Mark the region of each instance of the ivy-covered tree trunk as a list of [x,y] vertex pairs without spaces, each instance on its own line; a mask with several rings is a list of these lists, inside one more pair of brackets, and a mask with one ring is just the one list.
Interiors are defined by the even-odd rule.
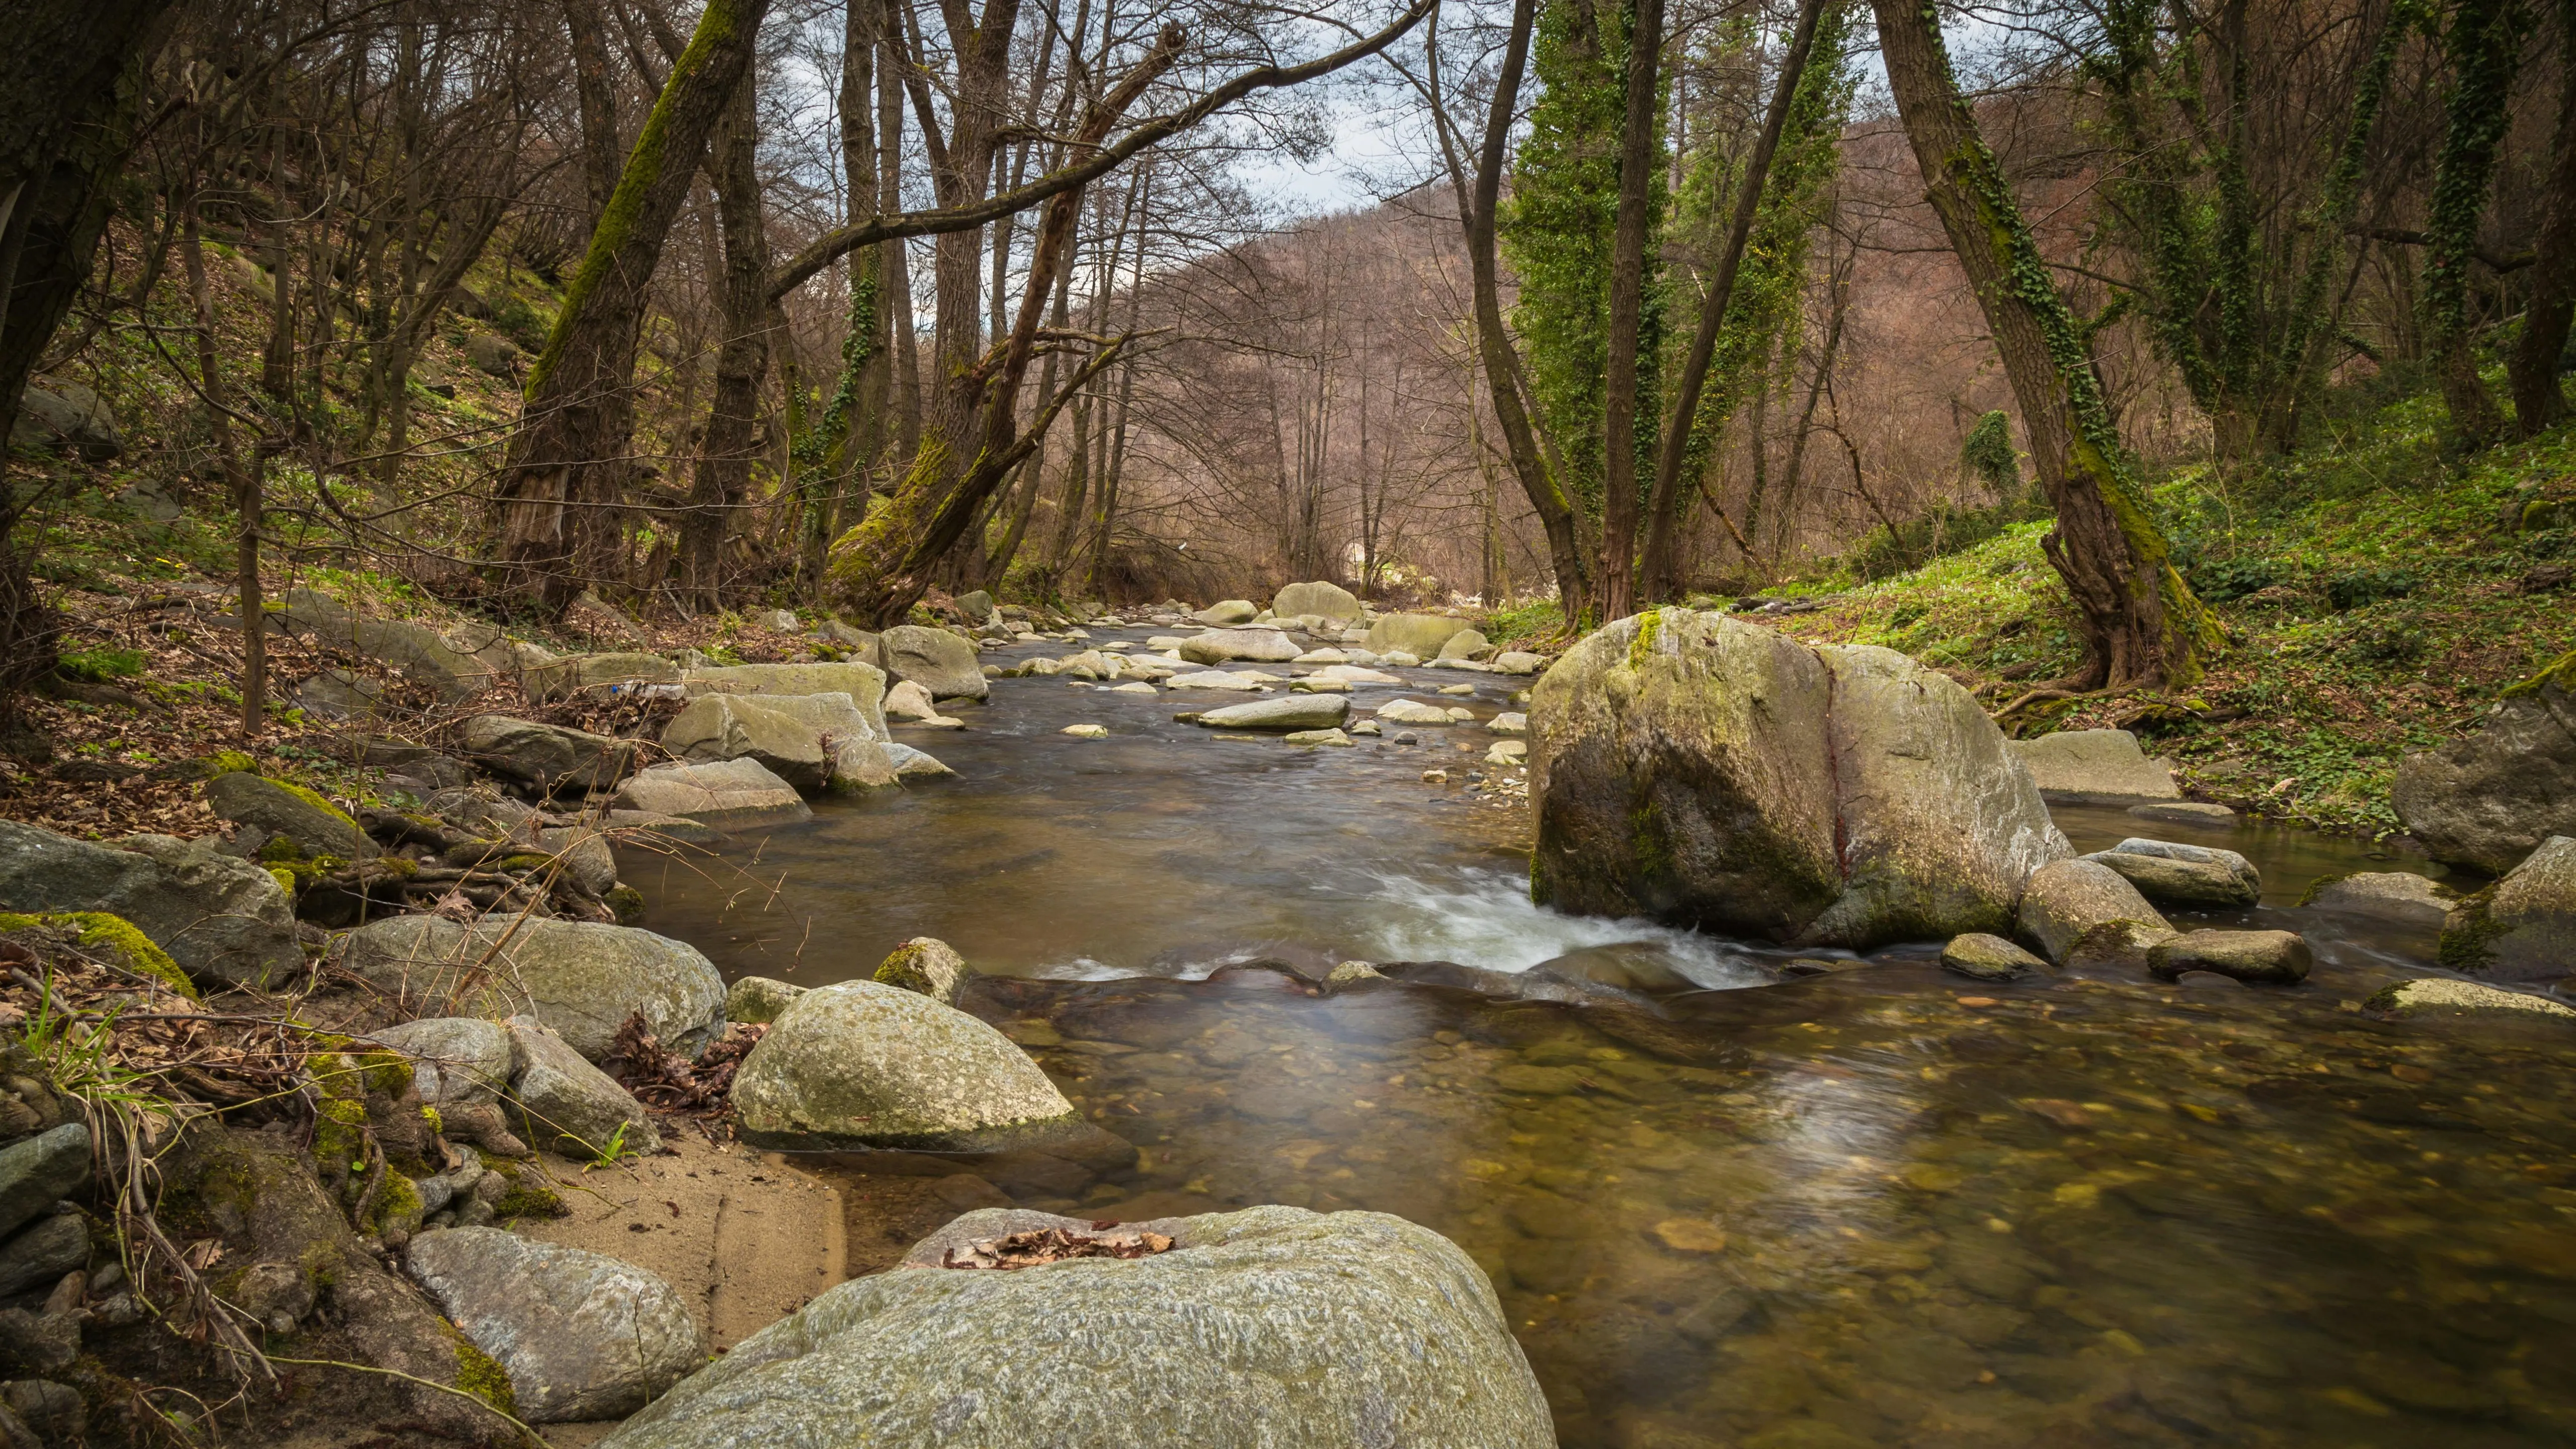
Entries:
[[1659,106],[1663,0],[1633,0],[1610,278],[1604,397],[1604,499],[1601,561],[1598,574],[1601,611],[1605,619],[1626,618],[1636,607],[1636,557],[1641,503],[1638,455],[1655,447],[1655,402],[1641,381],[1641,360],[1651,366],[1654,350],[1640,347],[1647,321],[1648,247],[1663,201]]
[[2169,561],[2169,549],[2127,464],[2079,333],[2003,174],[1960,96],[1930,0],[1874,0],[1886,70],[1926,191],[1980,304],[2022,412],[2042,484],[2057,512],[2057,526],[2043,543],[2081,618],[2089,655],[2072,688],[2143,684],[2188,685],[2201,675],[2203,653],[2221,642],[2218,628]]
[[2510,122],[2508,102],[2531,19],[2521,0],[2460,0],[2444,43],[2453,74],[2446,98],[2446,126],[2428,214],[2425,303],[2436,365],[2453,432],[2468,447],[2485,447],[2500,438],[2502,414],[2479,375],[2474,348],[2478,321],[2469,292],[2468,276],[2493,180],[2497,148]]
[[2558,365],[2576,318],[2576,0],[2559,0],[2556,17],[2561,45],[2558,107],[2542,222],[2534,244],[2534,265],[2522,334],[2507,363],[2519,434],[2528,438],[2567,416],[2567,403],[2558,378]]
[[613,510],[624,494],[634,417],[632,375],[646,296],[669,231],[685,201],[708,143],[751,63],[756,33],[770,0],[709,0],[694,35],[672,68],[571,283],[546,346],[530,370],[522,410],[496,490],[497,534],[494,552],[504,589],[559,612],[577,594],[605,559]]
[[717,198],[723,258],[723,311],[726,334],[717,357],[710,416],[703,433],[679,549],[683,591],[708,609],[717,606],[721,584],[721,558],[728,527],[749,492],[750,464],[758,449],[759,391],[769,358],[768,332],[771,314],[765,288],[769,263],[755,153],[757,117],[755,82],[746,75],[712,141],[710,172]]

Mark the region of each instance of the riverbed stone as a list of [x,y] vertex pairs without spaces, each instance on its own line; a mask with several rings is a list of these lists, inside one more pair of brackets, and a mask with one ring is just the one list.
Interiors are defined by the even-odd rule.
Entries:
[[534,1423],[611,1419],[634,1413],[697,1368],[704,1358],[703,1338],[680,1296],[664,1279],[631,1264],[583,1249],[531,1241],[497,1228],[462,1227],[420,1234],[410,1245],[405,1260],[410,1273],[461,1332],[507,1371],[521,1419]]
[[935,700],[962,698],[980,700],[988,698],[990,685],[982,673],[975,642],[947,630],[914,625],[901,625],[884,631],[881,642],[887,670],[896,680],[918,684]]
[[81,841],[21,822],[0,821],[0,911],[30,913],[103,912],[122,917],[169,954],[181,969],[202,980],[260,987],[281,983],[304,967],[290,902],[276,878],[259,865],[224,852],[220,838],[191,840],[151,834],[133,836],[110,846]]
[[2364,1009],[2399,1017],[2526,1017],[2576,1023],[2576,1009],[2533,993],[2519,992],[2449,977],[2424,977],[2390,984],[2364,1001]]
[[764,695],[757,698],[759,707],[787,716],[814,731],[827,762],[823,789],[833,793],[849,793],[900,786],[897,770],[885,747],[888,741],[884,718],[860,707],[854,697],[845,692],[825,692],[807,695]]
[[2539,981],[2576,976],[2576,836],[2552,836],[2501,880],[2463,900],[2448,913],[2439,943],[2442,965],[2475,976],[2504,981]]
[[1940,953],[1943,969],[1980,981],[2005,982],[2019,979],[2044,970],[2047,963],[2005,938],[1987,933],[1968,933],[1952,938]]
[[2251,906],[2260,902],[2260,874],[2246,857],[2234,851],[2186,844],[2131,838],[2110,849],[2082,857],[2098,862],[2126,878],[2149,900],[2160,905],[2203,909]]
[[915,937],[899,944],[872,973],[875,981],[921,994],[944,1005],[952,1005],[959,988],[975,974],[955,949],[937,938]]
[[1273,628],[1247,628],[1211,629],[1183,641],[1178,651],[1185,661],[1206,665],[1235,661],[1279,663],[1293,661],[1302,650],[1284,631]]
[[2098,861],[2071,858],[2043,866],[2028,877],[2017,910],[2017,936],[2038,948],[2046,958],[2061,965],[2071,964],[2075,946],[2088,933],[2110,922],[2131,922],[2157,941],[2173,933],[2169,924],[2127,879]]
[[750,759],[801,793],[820,793],[831,777],[833,760],[824,748],[819,732],[786,713],[768,708],[759,697],[707,693],[690,700],[665,726],[661,739],[663,749],[684,762],[703,763]]
[[1071,1105],[1020,1048],[990,1026],[927,995],[877,981],[849,981],[810,990],[790,1003],[744,1061],[734,1081],[732,1100],[742,1137],[756,1145],[779,1148],[898,1147],[962,1151],[1004,1150],[1043,1142],[1053,1128],[1083,1125]]
[[2168,769],[2146,757],[2132,732],[2115,729],[2068,731],[2008,742],[2014,755],[2027,766],[2045,798],[2054,803],[2116,803],[2180,799],[2180,792]]
[[681,686],[690,697],[709,692],[782,698],[846,693],[868,719],[878,738],[885,737],[882,703],[889,681],[885,670],[872,663],[846,659],[842,661],[742,665],[692,668],[683,672]]
[[1216,627],[1248,624],[1254,621],[1261,611],[1250,600],[1225,600],[1193,613],[1189,616],[1200,624]]
[[542,793],[612,789],[634,766],[639,748],[631,741],[504,715],[490,714],[471,717],[458,728],[458,744],[466,757],[495,775]]
[[1287,695],[1226,706],[1200,713],[1194,722],[1207,728],[1302,731],[1338,728],[1349,716],[1350,700],[1339,694],[1308,694]]
[[348,814],[310,790],[269,779],[246,771],[231,771],[213,777],[205,786],[205,800],[218,818],[289,838],[308,855],[329,855],[347,859],[376,855],[376,847]]
[[426,1018],[376,1030],[371,1037],[413,1059],[414,1083],[424,1104],[436,1107],[494,1102],[518,1072],[517,1050],[511,1033],[495,1021],[474,1017]]
[[1090,1221],[1008,1208],[971,1211],[915,1247],[898,1269],[842,1284],[693,1376],[604,1441],[603,1449],[697,1449],[708,1444],[1047,1445],[1059,1449],[1194,1449],[1198,1446],[1475,1446],[1479,1449],[1541,1449],[1556,1442],[1548,1406],[1482,1269],[1448,1239],[1393,1215],[1275,1207],[1119,1225],[1170,1236],[1173,1249],[1132,1260],[1080,1258],[1014,1271],[956,1271],[937,1266],[950,1251],[1012,1232],[1056,1229],[1093,1237]]
[[1412,656],[1414,662],[1438,657],[1446,644],[1454,637],[1470,628],[1468,621],[1450,616],[1409,613],[1383,615],[1369,627],[1364,648],[1381,655],[1400,652]]
[[1486,722],[1486,729],[1492,733],[1515,736],[1525,735],[1528,729],[1527,714],[1517,711],[1506,711],[1497,714]]
[[2421,875],[2404,872],[2363,872],[2323,878],[2313,883],[2300,902],[2300,907],[2375,917],[2416,926],[2438,928],[2459,898],[2456,893]]
[[1516,650],[1505,650],[1495,656],[1491,663],[1494,672],[1510,675],[1523,676],[1537,673],[1545,664],[1543,657],[1531,652]]
[[1491,656],[1494,648],[1483,633],[1468,627],[1452,635],[1443,644],[1434,659],[1441,661],[1481,661]]
[[91,1139],[88,1127],[82,1122],[67,1122],[0,1148],[0,1240],[46,1211],[59,1199],[73,1195],[89,1177],[91,1166]]
[[729,1022],[761,1024],[770,1022],[808,988],[762,976],[745,976],[732,983],[725,996],[724,1017]]
[[1532,690],[1530,795],[1538,828],[1532,868],[1533,900],[1584,914],[1637,916],[1806,944],[1853,947],[2008,929],[2026,877],[2070,852],[2034,785],[1980,705],[1954,682],[1889,649],[1807,645],[1717,612],[1665,608],[1613,623],[1576,644]]
[[1381,705],[1373,712],[1380,721],[1401,725],[1447,725],[1453,722],[1446,709],[1407,698],[1397,698]]
[[1353,744],[1351,737],[1338,727],[1295,731],[1284,736],[1284,741],[1290,745],[1337,747],[1347,747]]
[[518,1065],[506,1102],[528,1145],[584,1160],[605,1154],[613,1143],[640,1156],[659,1151],[660,1135],[639,1101],[556,1032],[530,1015],[506,1019]]
[[1358,622],[1364,615],[1363,605],[1354,595],[1340,585],[1324,581],[1289,584],[1278,591],[1272,605],[1273,614],[1283,618],[1302,618],[1306,616],[1321,616],[1343,626]]
[[954,778],[956,772],[926,752],[915,747],[898,742],[889,742],[883,747],[887,756],[893,763],[899,778],[906,779]]
[[606,1057],[620,1026],[635,1013],[669,1049],[694,1056],[721,1026],[725,987],[713,965],[693,946],[643,929],[545,918],[485,920],[470,927],[426,914],[384,918],[338,936],[331,947],[337,962],[381,990],[411,1002],[491,1017],[524,1011],[559,1031],[586,1057]]
[[929,692],[916,682],[906,680],[896,684],[888,691],[885,702],[885,712],[890,721],[927,722],[940,719],[939,711]]
[[2576,653],[2569,653],[2530,680],[2508,689],[2476,732],[2401,759],[2391,783],[2390,802],[2406,828],[2434,859],[2500,873],[2510,870],[2551,836],[2576,836]]
[[2250,984],[2293,985],[2305,980],[2313,965],[2313,953],[2304,939],[2293,932],[2272,930],[2202,930],[2183,933],[2153,946],[2148,953],[2148,970],[2157,977],[2170,980],[2188,971],[2212,972]]
[[2184,801],[2164,801],[2130,806],[2126,813],[2144,820],[2216,827],[2232,826],[2238,819],[2238,813],[2229,806],[2212,802]]
[[[613,802],[617,808],[685,818],[723,830],[736,831],[806,819],[813,813],[793,787],[752,758],[740,758],[718,762],[654,766],[624,781]],[[895,768],[904,773],[900,758]]]

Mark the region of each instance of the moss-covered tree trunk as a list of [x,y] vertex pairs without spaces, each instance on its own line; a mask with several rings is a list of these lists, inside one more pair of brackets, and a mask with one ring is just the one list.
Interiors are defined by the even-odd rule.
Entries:
[[2519,434],[2527,438],[2567,416],[2567,406],[2558,376],[2558,365],[2576,318],[2576,0],[2560,0],[2556,8],[2560,63],[2558,107],[2542,222],[2534,244],[2534,265],[2522,334],[2507,363]]
[[683,591],[706,608],[718,606],[721,583],[721,562],[726,533],[749,491],[750,465],[759,448],[759,392],[769,359],[770,310],[765,285],[769,265],[756,156],[756,83],[746,75],[713,139],[709,169],[717,198],[724,270],[722,282],[725,335],[717,357],[710,416],[702,434],[679,551]]
[[1959,93],[1930,0],[1874,0],[1886,69],[1931,204],[1983,309],[2024,419],[2042,484],[2057,512],[2057,526],[2043,543],[2082,619],[2089,659],[2071,685],[2188,684],[2201,674],[2203,652],[2220,642],[2216,625],[2170,563],[2167,543],[2150,515],[2144,490],[2130,473],[2081,337],[2002,172]]
[[2467,281],[2494,176],[2497,149],[2510,122],[2509,100],[2531,19],[2521,0],[2460,0],[2444,40],[2452,75],[2445,101],[2446,127],[2428,212],[2425,304],[2434,357],[2453,432],[2466,446],[2483,447],[2499,439],[2503,424],[2500,410],[2479,375],[2475,347],[2478,320]]
[[1659,79],[1663,25],[1663,0],[1634,0],[1626,67],[1626,90],[1611,263],[1604,391],[1604,497],[1601,559],[1597,575],[1600,609],[1606,620],[1634,613],[1641,497],[1639,454],[1654,447],[1653,408],[1641,383],[1641,349],[1649,275],[1648,246],[1661,199]]
[[557,611],[569,602],[605,562],[614,509],[624,494],[634,417],[632,375],[647,293],[667,236],[689,192],[701,156],[751,63],[756,33],[770,0],[709,0],[693,37],[668,76],[567,292],[547,345],[529,372],[521,415],[496,490],[497,534],[494,551],[504,589]]

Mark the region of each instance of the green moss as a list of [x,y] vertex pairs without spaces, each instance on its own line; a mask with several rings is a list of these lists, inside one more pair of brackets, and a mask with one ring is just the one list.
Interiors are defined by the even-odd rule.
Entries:
[[477,1347],[450,1323],[442,1318],[441,1323],[455,1351],[457,1368],[454,1386],[504,1414],[516,1417],[518,1412],[515,1393],[507,1372],[499,1363]]
[[299,894],[300,888],[296,871],[280,866],[270,866],[267,871],[277,882],[281,889],[290,899]]
[[2545,688],[2553,687],[2564,693],[2576,694],[2576,651],[2572,651],[2557,659],[2530,678],[2509,687],[2500,693],[2505,698],[2536,696]]
[[541,870],[551,866],[555,859],[552,855],[522,852],[506,856],[496,863],[494,868],[508,872],[519,872]]
[[492,1205],[496,1221],[526,1216],[556,1218],[569,1215],[569,1210],[555,1191],[525,1165],[481,1152],[481,1160],[488,1171],[500,1175],[509,1187]]
[[354,819],[315,791],[292,782],[271,777],[269,782],[293,795],[305,803],[346,825],[354,831],[359,828]]
[[281,834],[272,836],[261,844],[256,857],[264,863],[275,865],[304,861],[306,853],[301,843],[293,837]]
[[423,1119],[432,1133],[443,1135],[443,1119],[435,1107],[424,1104],[420,1110]]
[[1628,650],[1628,664],[1631,669],[1641,669],[1653,651],[1662,627],[1661,609],[1650,609],[1638,617],[1637,625]]
[[612,887],[602,899],[614,911],[619,925],[632,926],[640,924],[645,915],[645,902],[640,890],[622,883]]
[[400,1227],[407,1231],[416,1231],[424,1215],[422,1201],[412,1180],[401,1173],[388,1168],[369,1210],[366,1220],[355,1225],[362,1233],[381,1234],[391,1228]]
[[152,977],[190,1000],[200,999],[197,989],[171,956],[128,920],[108,912],[74,912],[47,914],[0,914],[0,933],[41,927],[75,932],[77,944],[84,950],[112,955],[125,969]]
[[2490,912],[2496,887],[2490,886],[2460,901],[2452,910],[2439,939],[2437,960],[2446,968],[2474,976],[2485,970],[2492,960],[2491,943],[2506,930],[2493,921]]
[[234,750],[221,750],[206,756],[205,761],[210,774],[235,773],[259,773],[257,761],[247,753]]

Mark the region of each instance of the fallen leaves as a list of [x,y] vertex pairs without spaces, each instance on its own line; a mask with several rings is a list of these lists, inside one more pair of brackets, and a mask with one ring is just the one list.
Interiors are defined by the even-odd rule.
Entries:
[[[1021,1269],[1076,1258],[1138,1259],[1165,1252],[1175,1246],[1172,1237],[1145,1230],[1102,1236],[1087,1236],[1064,1229],[1052,1228],[1013,1233],[990,1239],[974,1240],[962,1248],[951,1248],[942,1255],[941,1267],[961,1269]],[[1094,1230],[1118,1226],[1114,1223],[1097,1223]]]

